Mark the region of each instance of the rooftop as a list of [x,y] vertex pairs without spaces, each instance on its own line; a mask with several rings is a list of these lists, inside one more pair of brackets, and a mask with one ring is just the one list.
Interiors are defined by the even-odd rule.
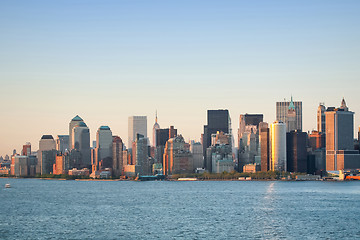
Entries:
[[77,115],[71,120],[74,121],[83,121],[83,119]]
[[110,130],[110,127],[106,126],[100,126],[99,130]]
[[43,135],[41,139],[53,139],[53,136],[51,135]]

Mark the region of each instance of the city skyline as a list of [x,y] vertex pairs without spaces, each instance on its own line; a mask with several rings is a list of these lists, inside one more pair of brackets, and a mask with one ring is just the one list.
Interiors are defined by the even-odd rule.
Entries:
[[344,96],[351,111],[355,112],[354,131],[358,130],[360,109],[357,93],[360,86],[359,47],[360,34],[358,30],[360,3],[356,1],[328,1],[276,2],[260,1],[255,3],[234,1],[222,2],[211,1],[153,2],[139,1],[135,3],[122,1],[108,1],[104,3],[93,1],[61,2],[25,1],[20,4],[13,2],[0,2],[0,18],[3,35],[1,39],[0,73],[1,93],[0,156],[11,155],[13,148],[19,152],[26,142],[30,142],[35,150],[42,135],[47,134],[58,135],[67,134],[69,120],[77,114],[83,118],[90,129],[90,139],[94,141],[97,128],[103,125],[109,126],[114,134],[120,136],[126,144],[128,127],[126,119],[130,116],[148,116],[147,135],[151,137],[151,131],[157,109],[160,126],[175,126],[187,141],[191,139],[200,140],[208,109],[228,109],[232,120],[233,134],[236,138],[239,114],[261,113],[268,124],[275,121],[275,103],[294,96],[294,101],[303,101],[303,131],[316,130],[316,113],[319,102],[324,102],[326,106],[338,106]]
[[[39,133],[40,138],[36,141],[32,142],[25,140],[24,139],[23,143],[19,140],[19,145],[11,149],[8,153],[0,154],[0,156],[11,155],[14,149],[20,154],[23,147],[26,143],[31,143],[32,150],[37,150],[42,136],[45,135],[49,135],[53,136],[56,141],[57,136],[62,136],[68,133]],[[239,126],[239,123],[232,120],[230,128],[232,128],[232,134],[234,138],[235,143],[238,142],[238,138],[237,134]],[[94,129],[89,126],[90,134],[90,142],[96,141],[97,132],[99,128],[104,127],[101,125]],[[155,116],[153,122],[147,122],[147,135],[152,137],[152,129],[151,125],[155,124],[156,118],[159,123],[158,115],[156,110]],[[184,138],[187,143],[191,140],[200,141],[201,139],[201,134],[203,134],[203,128],[199,133],[199,138]],[[127,135],[121,135],[116,132],[112,132],[114,136],[119,136],[124,142]],[[354,125],[354,137],[355,139],[359,131],[360,127]],[[310,132],[314,130],[317,131],[316,122],[311,130],[303,130],[306,132]],[[275,119],[272,121],[267,121],[264,115],[264,122],[268,123],[269,125],[277,121]],[[328,107],[332,107],[339,108],[342,102],[340,104],[332,106],[325,106]],[[76,118],[83,119],[82,117],[77,114],[74,118],[70,118],[72,119]],[[228,110],[224,108],[225,109],[210,109],[213,110]],[[181,128],[179,134],[184,135]],[[128,127],[124,130],[127,132],[130,131]],[[127,119],[128,124],[129,118],[135,116],[128,116]],[[149,145],[152,145],[152,139],[150,140]],[[229,111],[230,118],[233,119],[231,116],[231,112]],[[69,125],[65,123],[67,130]],[[126,146],[127,148],[131,148],[131,146]],[[354,121],[356,118],[356,112],[355,114]],[[234,124],[237,125],[234,129]],[[237,144],[233,147],[238,147]],[[177,125],[172,124],[173,127]],[[86,119],[83,121],[88,122]],[[113,129],[110,125],[109,128]],[[315,114],[314,114],[316,119],[316,112]],[[352,110],[351,106],[349,109]],[[240,119],[240,114],[239,117]],[[143,116],[146,117],[148,116]]]

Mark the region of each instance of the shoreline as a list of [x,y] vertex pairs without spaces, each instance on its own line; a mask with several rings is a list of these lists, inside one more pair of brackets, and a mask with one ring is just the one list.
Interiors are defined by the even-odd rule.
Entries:
[[[149,180],[151,181],[164,181],[189,182],[210,181],[236,181],[241,182],[262,181],[270,181],[291,182],[295,182],[316,181],[321,181],[325,182],[329,181],[333,182],[334,181],[355,181],[353,180],[337,180],[335,179],[331,180],[327,179],[325,180],[321,179],[317,180],[304,180],[288,179],[284,180],[280,179],[253,179],[249,180],[229,179],[207,179],[187,180],[169,179],[165,179],[163,180]],[[125,181],[144,182],[148,182],[149,181],[144,181],[132,179],[75,179],[55,178],[40,178],[32,177],[34,178],[14,177],[0,177],[0,179],[6,179],[4,178],[11,179],[33,179],[48,180],[69,181],[103,181],[107,182],[118,181]]]

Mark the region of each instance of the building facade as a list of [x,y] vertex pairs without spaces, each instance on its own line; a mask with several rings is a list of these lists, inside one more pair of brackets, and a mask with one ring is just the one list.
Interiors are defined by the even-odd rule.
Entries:
[[139,134],[143,135],[145,139],[146,137],[147,139],[147,117],[145,116],[130,116],[128,119],[128,147],[129,149],[132,145],[132,144],[136,139],[136,135]]
[[205,168],[209,171],[211,171],[211,161],[208,159],[212,157],[211,156],[207,157],[207,148],[211,146],[211,135],[220,132],[227,134],[231,133],[231,122],[229,112],[228,110],[224,110],[220,109],[218,110],[208,110],[207,113],[207,125],[204,126],[204,133],[202,139],[203,149]]
[[326,118],[326,170],[331,171],[360,168],[360,155],[358,151],[354,149],[353,135],[354,131],[354,125],[353,120],[354,112],[349,111],[343,98],[340,108],[328,107],[325,113]]
[[[49,173],[52,171],[52,165],[54,162],[51,163],[51,169],[48,171],[43,170],[45,169],[50,169],[46,166],[42,166],[52,160],[50,159],[43,159],[43,152],[46,151],[51,151],[55,150],[56,152],[56,145],[55,140],[54,140],[52,135],[43,135],[39,142],[39,148],[37,156],[38,160],[37,166],[36,169],[36,173],[42,174]],[[54,156],[53,161],[55,161],[55,157]]]
[[275,121],[277,122],[272,123],[270,127],[271,146],[270,151],[271,149],[270,170],[275,171],[286,171],[287,168],[286,163],[287,163],[286,156],[286,124],[280,121]]
[[290,172],[297,172],[306,173],[307,171],[307,150],[306,146],[307,138],[307,132],[292,131],[287,133],[286,134],[287,156],[287,171]]
[[[293,101],[291,96],[291,101],[276,102],[276,121],[280,121],[286,124],[287,130],[298,130],[302,131],[302,102],[300,101]],[[294,107],[295,111],[296,112],[288,111]],[[287,120],[290,120],[290,125],[292,126],[289,126],[289,121]]]

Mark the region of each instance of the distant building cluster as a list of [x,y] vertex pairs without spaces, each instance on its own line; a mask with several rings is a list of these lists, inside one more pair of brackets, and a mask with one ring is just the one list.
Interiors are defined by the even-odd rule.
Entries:
[[55,140],[52,135],[44,135],[40,138],[38,150],[33,152],[31,142],[23,145],[21,153],[14,151],[11,156],[0,157],[0,175],[9,175],[23,177],[52,174],[57,175],[64,175],[81,176],[97,178],[146,176],[159,174],[168,175],[205,172],[218,173],[235,171],[242,172],[276,171],[299,172],[313,174],[329,171],[360,169],[359,143],[360,127],[358,139],[354,139],[354,113],[349,110],[343,98],[340,107],[327,107],[322,103],[318,106],[317,115],[317,131],[307,132],[302,132],[302,101],[294,101],[291,96],[291,101],[276,102],[276,120],[271,123],[264,122],[263,114],[241,114],[239,118],[238,139],[236,146],[232,132],[230,115],[228,110],[207,110],[207,123],[204,127],[200,142],[192,141],[187,142],[174,126],[161,129],[156,113],[155,122],[152,129],[151,144],[147,134],[147,116],[129,116],[128,121],[128,137],[126,146],[120,136],[114,135],[109,126],[100,126],[96,133],[96,139],[90,147],[90,131],[85,122],[80,116],[76,116],[70,121],[68,135],[57,135]]

